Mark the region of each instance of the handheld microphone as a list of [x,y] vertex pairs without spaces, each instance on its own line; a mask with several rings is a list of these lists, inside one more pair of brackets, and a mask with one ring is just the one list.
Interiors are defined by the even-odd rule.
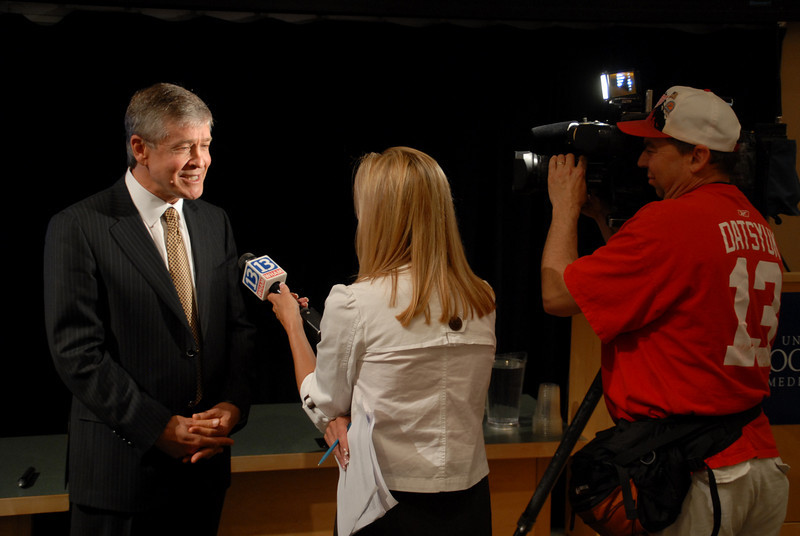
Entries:
[[[266,301],[269,293],[280,293],[280,283],[285,283],[288,274],[269,257],[265,255],[258,257],[251,253],[245,253],[239,257],[238,265],[243,271],[242,283],[246,287],[262,301]],[[320,328],[321,316],[314,308],[302,307],[299,312],[313,338],[317,343],[321,338],[321,332]]]
[[240,257],[238,263],[243,272],[242,284],[246,287],[262,301],[266,301],[269,293],[279,293],[279,286],[281,282],[285,283],[287,276],[286,272],[281,268],[269,257],[265,255],[257,258],[251,253],[245,253]]

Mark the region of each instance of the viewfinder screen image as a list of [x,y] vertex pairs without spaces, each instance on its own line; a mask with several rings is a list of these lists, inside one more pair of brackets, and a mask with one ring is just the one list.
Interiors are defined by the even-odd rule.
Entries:
[[623,71],[614,73],[603,73],[601,76],[601,87],[603,94],[603,99],[607,101],[629,96],[636,95],[637,91],[634,71]]

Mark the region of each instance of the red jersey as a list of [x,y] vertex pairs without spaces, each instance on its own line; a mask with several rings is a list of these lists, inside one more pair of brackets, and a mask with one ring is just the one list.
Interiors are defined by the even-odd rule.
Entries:
[[[563,277],[571,294],[602,342],[602,375],[606,403],[612,419],[662,418],[674,414],[718,415],[740,412],[758,404],[769,394],[770,350],[777,328],[782,278],[781,260],[771,228],[736,186],[718,183],[702,186],[675,199],[658,201],[644,206],[601,248],[569,265]],[[779,455],[766,416],[762,415],[745,427],[742,439],[707,461],[712,468],[735,464],[756,457],[773,457]]]

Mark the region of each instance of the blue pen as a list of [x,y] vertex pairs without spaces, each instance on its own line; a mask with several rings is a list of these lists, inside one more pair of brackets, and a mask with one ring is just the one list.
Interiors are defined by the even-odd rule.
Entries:
[[[322,464],[329,456],[333,451],[335,448],[339,443],[339,439],[337,439],[329,448],[325,453],[318,463],[318,466]],[[348,423],[347,429],[349,430],[350,426],[353,423]]]

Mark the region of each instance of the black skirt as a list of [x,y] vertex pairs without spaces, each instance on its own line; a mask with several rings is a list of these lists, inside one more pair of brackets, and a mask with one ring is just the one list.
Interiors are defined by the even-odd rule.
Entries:
[[490,495],[488,477],[484,478],[469,489],[451,492],[425,493],[391,491],[392,496],[399,502],[387,514],[355,533],[359,536],[407,536],[412,534],[416,536],[491,536],[492,532]]

